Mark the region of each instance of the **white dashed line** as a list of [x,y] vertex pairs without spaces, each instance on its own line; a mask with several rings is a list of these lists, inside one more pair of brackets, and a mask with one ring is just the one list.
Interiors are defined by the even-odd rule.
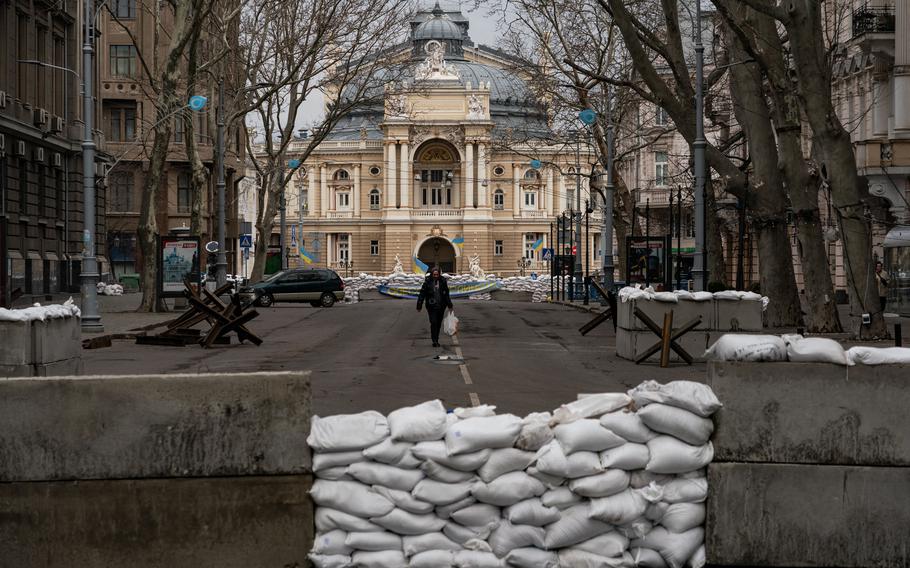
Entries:
[[466,365],[462,363],[459,368],[463,377],[465,384],[472,385],[473,383]]
[[[462,363],[459,367],[459,369],[466,385],[474,385],[466,363]],[[463,353],[459,343],[457,334],[452,336],[452,341],[455,346],[454,350],[458,358],[464,360]],[[477,393],[471,392],[470,391],[469,396],[472,406],[478,406],[481,404]]]
[[472,406],[479,406],[480,402],[479,398],[477,394],[473,392],[472,391],[469,395],[471,402]]

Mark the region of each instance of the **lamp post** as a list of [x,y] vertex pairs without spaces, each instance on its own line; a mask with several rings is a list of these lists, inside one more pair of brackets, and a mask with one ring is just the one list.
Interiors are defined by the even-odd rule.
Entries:
[[707,273],[705,253],[705,241],[706,237],[705,220],[705,194],[706,172],[705,155],[706,141],[704,135],[704,97],[703,86],[704,46],[702,42],[701,23],[701,0],[696,0],[696,15],[694,24],[696,63],[696,134],[693,146],[695,177],[695,247],[693,263],[693,277],[696,291],[704,291],[707,286]]
[[216,260],[216,283],[219,288],[226,283],[226,269],[227,265],[226,252],[225,185],[225,154],[224,131],[225,127],[224,112],[224,83],[222,78],[218,84],[219,96],[217,116],[216,159],[217,176],[216,181],[216,190],[218,202],[217,215],[218,213],[217,238],[219,245]]

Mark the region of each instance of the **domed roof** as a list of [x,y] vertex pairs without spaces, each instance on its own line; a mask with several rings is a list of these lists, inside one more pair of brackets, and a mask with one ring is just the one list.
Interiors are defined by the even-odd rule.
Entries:
[[459,41],[463,39],[463,34],[462,30],[458,25],[443,14],[444,15],[437,15],[417,26],[413,33],[413,40],[417,41],[422,40],[454,40]]

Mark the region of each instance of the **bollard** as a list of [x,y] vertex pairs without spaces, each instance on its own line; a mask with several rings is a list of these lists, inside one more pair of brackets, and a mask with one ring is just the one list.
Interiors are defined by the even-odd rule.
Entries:
[[894,324],[894,331],[895,347],[902,347],[902,327],[900,322]]

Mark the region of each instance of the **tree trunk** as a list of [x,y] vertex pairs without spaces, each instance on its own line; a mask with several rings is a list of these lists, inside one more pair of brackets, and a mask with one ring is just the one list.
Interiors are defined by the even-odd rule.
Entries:
[[722,226],[723,222],[718,214],[713,178],[709,169],[706,182],[705,203],[706,216],[705,245],[707,257],[708,282],[717,282],[729,286],[724,255],[722,233]]
[[267,176],[263,181],[262,186],[258,188],[258,193],[257,197],[259,204],[257,211],[256,227],[258,236],[256,240],[254,251],[254,260],[250,278],[252,282],[260,281],[264,275],[270,241],[275,219],[279,206],[277,195],[273,187],[280,179],[273,174]]
[[[184,123],[184,143],[191,170],[191,214],[190,233],[201,238],[205,243],[207,235],[203,225],[204,219],[203,205],[208,183],[208,173],[199,155],[196,137],[195,113],[185,110],[177,117]],[[191,41],[188,54],[186,99],[196,95],[199,39],[198,35]]]

